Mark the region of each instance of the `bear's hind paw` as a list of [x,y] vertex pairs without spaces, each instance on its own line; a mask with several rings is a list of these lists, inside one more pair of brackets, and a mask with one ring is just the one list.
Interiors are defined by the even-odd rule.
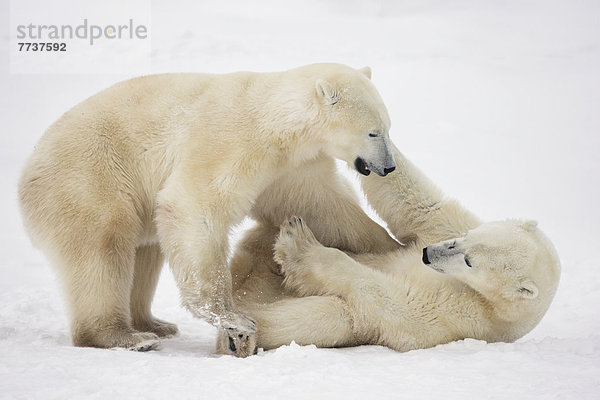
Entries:
[[280,233],[276,242],[274,256],[275,261],[282,265],[286,264],[288,261],[292,261],[301,258],[303,252],[314,245],[319,245],[319,243],[310,229],[302,219],[298,217],[293,217],[283,222],[280,228]]

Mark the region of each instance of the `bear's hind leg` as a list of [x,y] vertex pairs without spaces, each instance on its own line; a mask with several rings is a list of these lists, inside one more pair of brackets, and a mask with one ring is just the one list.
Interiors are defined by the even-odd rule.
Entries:
[[133,326],[136,330],[144,332],[152,332],[161,337],[169,337],[177,334],[178,330],[176,325],[156,318],[151,314],[151,305],[162,267],[164,259],[159,245],[139,246],[136,251],[133,284],[131,292],[130,307]]
[[130,295],[133,281],[134,265],[133,246],[129,247],[127,242],[117,235],[112,235],[102,248],[91,248],[82,244],[79,248],[78,256],[74,257],[61,268],[71,313],[71,332],[73,345],[83,347],[113,348],[118,347],[141,351],[151,350],[158,347],[159,339],[154,333],[137,331],[131,326],[130,305]]
[[301,218],[293,217],[282,224],[280,234],[275,245],[274,259],[281,264],[282,271],[285,276],[284,283],[285,287],[291,289],[304,296],[317,295],[331,295],[338,296],[343,299],[359,299],[362,303],[369,301],[369,297],[363,294],[367,292],[386,292],[384,288],[388,279],[384,274],[359,263],[340,250],[324,246],[317,241],[310,229]]
[[[290,344],[292,340],[301,345],[307,345],[314,344],[320,347],[340,347],[360,344],[353,332],[353,316],[352,311],[345,302],[336,296],[312,296],[308,297],[283,299],[272,303],[251,303],[245,304],[249,313],[257,322],[258,329],[256,339],[256,346],[267,350]],[[237,355],[246,349],[237,349],[237,343],[224,331],[220,331],[217,337],[217,354]]]

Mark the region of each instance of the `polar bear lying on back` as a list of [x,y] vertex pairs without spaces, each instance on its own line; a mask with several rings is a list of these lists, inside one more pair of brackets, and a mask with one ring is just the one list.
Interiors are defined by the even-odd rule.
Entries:
[[[329,179],[326,187],[318,181],[314,186],[302,185],[302,176],[295,182],[288,182],[287,192],[295,186],[307,191],[297,200],[294,193],[280,203],[270,199],[269,204],[277,204],[277,210],[254,216],[261,221],[243,240],[232,262],[236,304],[258,322],[257,345],[268,350],[293,341],[325,347],[378,344],[402,351],[429,347],[469,337],[489,341],[515,341],[535,327],[547,310],[556,290],[560,273],[560,263],[552,244],[533,222],[511,221],[483,223],[453,200],[444,198],[439,190],[396,150],[395,155],[397,170],[386,178],[362,177],[363,185],[371,204],[388,225],[392,233],[407,245],[401,246],[390,239],[375,244],[368,239],[379,229],[376,225],[351,225],[362,212],[348,206],[353,201],[341,184],[334,188]],[[252,349],[238,349],[225,335],[218,337],[220,352],[246,356]],[[345,218],[331,219],[328,207],[350,209]],[[283,222],[280,231],[272,225],[286,214],[301,215]],[[275,257],[281,269],[271,260],[272,245],[276,238]],[[335,235],[326,229],[327,225],[342,227]],[[312,177],[324,165],[313,165]],[[326,196],[315,195],[327,192]]]

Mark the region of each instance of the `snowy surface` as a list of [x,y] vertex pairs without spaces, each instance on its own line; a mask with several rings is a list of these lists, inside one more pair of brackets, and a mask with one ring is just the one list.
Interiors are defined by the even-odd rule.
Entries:
[[[8,73],[8,2],[1,2],[0,109],[3,127],[0,137],[0,279],[0,399],[124,398],[411,398],[599,399],[600,395],[600,265],[598,260],[600,177],[600,3],[593,1],[378,1],[280,2],[274,1],[197,2],[189,0],[151,3],[152,70],[130,71],[128,75],[17,75]],[[342,349],[321,349],[292,345],[245,359],[213,356],[215,329],[191,316],[178,306],[178,294],[167,267],[162,276],[153,307],[155,315],[178,324],[182,335],[164,342],[161,351],[145,353],[70,347],[65,309],[52,270],[40,253],[32,248],[22,228],[16,202],[16,181],[25,159],[46,127],[73,105],[114,82],[143,73],[173,71],[279,70],[319,61],[341,62],[357,67],[368,64],[393,119],[392,136],[396,144],[440,186],[486,220],[514,217],[535,218],[555,243],[563,263],[562,279],[555,301],[538,327],[514,344],[491,344],[469,340],[402,354],[377,346]],[[102,2],[111,13],[120,17],[118,3]],[[39,1],[41,8],[54,3]],[[113,57],[136,57],[130,53]]]

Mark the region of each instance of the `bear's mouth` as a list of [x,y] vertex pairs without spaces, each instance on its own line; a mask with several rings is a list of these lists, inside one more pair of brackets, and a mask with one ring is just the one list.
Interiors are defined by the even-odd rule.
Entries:
[[356,169],[359,173],[363,175],[368,176],[371,172],[364,160],[360,157],[357,157],[354,163],[354,165]]

